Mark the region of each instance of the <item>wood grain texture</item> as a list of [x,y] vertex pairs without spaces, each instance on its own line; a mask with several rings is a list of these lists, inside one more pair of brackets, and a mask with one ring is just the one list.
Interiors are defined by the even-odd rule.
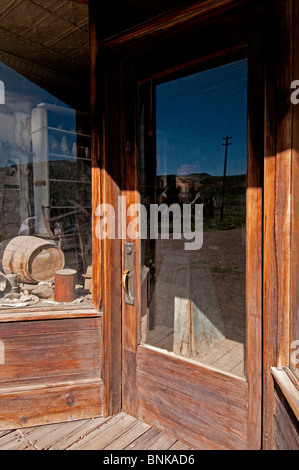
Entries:
[[49,306],[41,308],[42,307],[35,308],[31,307],[30,310],[23,309],[19,308],[19,309],[10,308],[9,310],[5,309],[0,309],[0,323],[41,320],[69,319],[78,318],[101,318],[103,315],[92,307],[85,306],[84,308],[78,308],[78,306],[68,306],[62,305],[58,310],[56,306],[51,307]]
[[[290,309],[291,313],[290,343],[299,339],[299,324],[298,320],[299,298],[299,268],[298,270],[299,262],[299,104],[293,106],[292,141],[292,176],[291,227],[291,297],[290,301],[291,305]],[[298,26],[294,28],[293,61],[293,80],[297,80],[299,76],[299,29]],[[298,2],[294,2],[294,24],[298,25],[299,19],[299,6]],[[297,379],[299,380],[299,374],[298,365],[293,362],[291,355],[290,364],[293,370],[296,374]]]
[[63,376],[69,379],[96,379],[100,380],[101,364],[100,346],[102,341],[101,334],[101,319],[68,319],[66,320],[55,320],[26,322],[0,323],[0,338],[4,345],[5,359],[4,364],[0,366],[0,393],[2,387],[13,386],[18,387],[34,383],[53,383],[60,381]]
[[103,411],[103,386],[101,378],[101,349],[102,339],[101,318],[68,318],[68,319],[4,322],[0,323],[0,335],[1,341],[4,346],[4,364],[0,364],[0,429],[15,427],[36,425],[65,420],[84,418],[101,415]]
[[104,397],[104,415],[116,414],[121,408],[121,289],[120,285],[121,273],[121,244],[118,238],[112,240],[100,238],[97,227],[100,221],[98,210],[100,204],[110,204],[117,210],[117,198],[120,193],[120,155],[119,134],[120,130],[119,109],[119,64],[99,47],[99,40],[101,33],[101,14],[99,2],[91,1],[89,5],[90,29],[90,45],[91,81],[90,85],[91,101],[92,140],[93,216],[92,230],[93,236],[93,302],[95,307],[103,311],[102,377],[105,384]]
[[276,176],[276,202],[275,225],[276,253],[278,268],[278,288],[277,293],[278,325],[278,334],[277,367],[282,368],[289,365],[289,339],[290,317],[290,258],[291,200],[291,180],[292,174],[291,170],[292,154],[292,104],[290,98],[290,84],[293,78],[293,26],[293,0],[288,0],[279,2],[278,9],[280,32],[280,42],[278,51],[279,55],[278,74],[278,84],[277,133]]
[[256,103],[264,103],[264,33],[265,11],[263,2],[253,2],[252,8],[250,12],[249,30],[248,65],[248,150],[247,183],[247,254],[246,258],[247,264],[246,286],[247,310],[247,353],[246,357],[248,385],[249,413],[248,424],[248,449],[261,449],[262,415],[262,320],[263,298],[263,207],[263,171],[264,149],[264,116],[263,107],[256,106]]
[[5,393],[0,393],[0,429],[6,429],[19,428],[38,425],[100,416],[102,412],[102,402],[103,386],[101,380],[88,383],[80,383],[69,385],[64,385],[50,388],[48,387],[32,390],[22,390],[9,391]]
[[298,421],[294,415],[278,385],[276,385],[274,393],[274,401],[275,405],[274,408],[274,450],[299,450],[299,426]]
[[283,394],[286,401],[291,409],[293,414],[299,422],[299,394],[298,392],[299,388],[294,376],[292,375],[290,370],[286,368],[284,370],[280,370],[272,367],[271,372],[275,380],[275,385],[277,385]]
[[264,282],[263,286],[264,298],[263,309],[264,313],[263,332],[264,375],[263,422],[263,449],[272,449],[274,445],[274,396],[273,381],[270,370],[271,367],[285,367],[289,360],[288,346],[289,338],[290,275],[290,213],[291,193],[292,113],[290,95],[290,85],[292,81],[292,50],[293,20],[292,16],[293,4],[292,0],[278,0],[274,2],[266,1],[266,24],[267,38],[265,46],[266,69],[265,86],[265,126],[264,201]]
[[[273,380],[270,374],[270,367],[274,366],[276,361],[277,315],[276,295],[277,289],[277,265],[275,253],[275,237],[274,233],[275,227],[275,187],[276,169],[275,165],[276,149],[276,118],[275,100],[277,83],[275,74],[276,64],[274,52],[277,46],[277,39],[274,19],[274,15],[267,15],[269,8],[273,8],[274,2],[266,2],[266,31],[268,31],[266,38],[265,50],[270,52],[266,54],[265,99],[265,150],[264,173],[264,251],[263,295],[263,365],[265,372],[263,375],[263,387],[264,391],[263,400],[263,448],[272,448],[273,444],[273,413],[274,407],[273,384]],[[272,30],[272,34],[268,33]]]
[[100,311],[102,307],[102,244],[98,237],[96,237],[96,223],[97,225],[96,212],[97,208],[101,201],[101,157],[103,153],[103,148],[104,144],[102,136],[102,127],[103,127],[101,110],[102,102],[102,98],[99,91],[101,84],[101,77],[99,74],[99,57],[97,33],[97,29],[95,20],[96,12],[90,6],[90,22],[89,26],[90,34],[90,109],[91,131],[91,147],[92,169],[92,244],[93,252],[92,275],[92,279],[93,305]]
[[126,450],[130,451],[141,450],[191,450],[190,446],[187,445],[173,437],[138,420],[129,416],[122,412],[113,417],[103,418],[81,419],[76,421],[44,425],[0,431],[0,450],[85,450],[89,449],[94,450]]
[[[138,158],[139,156],[137,107],[137,88],[134,63],[128,60],[122,65],[121,124],[122,179],[122,196],[126,198],[126,211],[129,206],[140,202],[139,185],[139,167]],[[124,295],[122,292],[123,300],[122,323],[123,327],[122,348],[123,359],[122,366],[122,394],[123,406],[126,411],[136,417],[137,416],[136,377],[136,358],[139,336],[139,330],[140,326],[139,321],[141,298],[141,274],[140,251],[140,240],[131,240],[128,236],[124,242],[134,243],[135,251],[135,262],[134,266],[135,276],[135,306],[125,304]],[[127,224],[132,220],[127,216]],[[124,254],[123,257],[123,269],[125,269],[124,264]]]
[[137,365],[138,401],[139,408],[138,412],[139,418],[175,435],[200,449],[247,449],[247,385],[245,381],[229,375],[225,376],[218,372],[183,360],[177,357],[155,351],[145,347],[139,347]]

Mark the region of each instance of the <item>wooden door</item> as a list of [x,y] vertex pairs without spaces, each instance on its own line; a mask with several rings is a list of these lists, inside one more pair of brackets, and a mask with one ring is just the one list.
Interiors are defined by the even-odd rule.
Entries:
[[[122,65],[122,167],[121,202],[127,231],[122,233],[122,280],[123,284],[122,311],[122,387],[123,407],[126,411],[151,424],[167,431],[199,449],[258,449],[261,441],[261,397],[262,205],[263,110],[256,105],[263,97],[261,74],[262,55],[259,49],[257,34],[244,40],[238,20],[236,25],[224,22],[218,38],[230,27],[236,27],[239,32],[226,37],[227,47],[204,54],[188,62],[184,61],[188,48],[184,48],[167,62],[177,65],[167,68],[161,66],[167,46],[124,61]],[[189,230],[179,236],[175,229],[183,227],[182,219],[185,206],[190,208]],[[152,218],[161,203],[167,207],[155,226]],[[198,228],[198,238],[190,236]]]
[[[110,37],[97,2],[91,2],[92,105],[94,154],[99,160],[93,169],[94,188],[101,187],[94,198],[95,248],[102,269],[95,272],[99,287],[93,295],[103,311],[103,351],[104,415],[113,414],[121,409],[177,436],[199,449],[259,449],[261,445],[262,351],[262,266],[264,122],[264,51],[263,46],[264,2],[256,2],[248,8],[248,2],[202,1],[155,17],[149,21],[116,34],[112,17]],[[165,194],[182,209],[184,204],[191,206],[190,233],[194,227],[195,209],[198,192],[203,204],[203,247],[192,251],[186,250],[182,239],[163,240],[158,230],[157,237],[141,236],[136,210],[144,208],[147,221],[151,206],[165,201]],[[102,238],[98,228],[106,228],[110,224],[113,229]],[[206,154],[210,141],[213,154]],[[236,155],[239,148],[241,170]],[[231,165],[233,157],[236,164],[233,172]],[[227,129],[225,123],[235,123]]]

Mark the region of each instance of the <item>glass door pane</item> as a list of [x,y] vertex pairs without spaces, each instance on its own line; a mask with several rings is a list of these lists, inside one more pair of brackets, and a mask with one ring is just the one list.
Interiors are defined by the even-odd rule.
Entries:
[[141,342],[179,355],[239,376],[245,376],[246,318],[246,198],[247,134],[247,60],[245,59],[161,83],[146,83],[141,86],[140,177],[141,204],[147,208],[147,235],[142,241],[142,291],[141,314]]

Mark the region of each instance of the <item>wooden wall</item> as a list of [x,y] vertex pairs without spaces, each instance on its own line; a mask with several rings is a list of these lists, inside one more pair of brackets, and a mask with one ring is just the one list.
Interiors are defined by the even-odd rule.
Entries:
[[47,318],[38,319],[38,311],[35,319],[26,322],[26,313],[15,313],[15,321],[6,321],[5,315],[0,321],[0,337],[2,348],[0,371],[0,429],[8,429],[84,418],[102,415],[102,406],[103,384],[101,378],[101,372],[102,318],[94,313],[84,318],[84,312],[73,311],[64,314],[64,318],[55,318],[55,311],[49,312]]
[[263,449],[272,449],[287,442],[287,429],[289,420],[286,403],[274,388],[275,382],[271,374],[271,366],[281,370],[289,366],[289,347],[291,284],[291,240],[292,214],[291,206],[292,196],[292,160],[294,156],[294,135],[298,130],[293,129],[294,117],[298,111],[296,106],[291,105],[291,82],[299,77],[295,76],[298,69],[299,57],[295,50],[298,32],[298,0],[266,0],[265,37],[265,68],[266,72],[265,85],[265,135],[264,178],[264,262],[263,285],[263,401]]
[[299,450],[299,424],[297,419],[291,409],[288,403],[280,389],[278,385],[275,385],[274,392],[274,430],[273,434],[274,438],[274,450]]

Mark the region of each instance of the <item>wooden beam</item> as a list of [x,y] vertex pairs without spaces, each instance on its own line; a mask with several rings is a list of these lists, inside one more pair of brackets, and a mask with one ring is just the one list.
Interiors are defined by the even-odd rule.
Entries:
[[148,17],[147,21],[127,27],[104,40],[103,45],[112,48],[118,48],[127,44],[136,42],[140,44],[140,39],[149,38],[151,43],[156,35],[161,42],[161,35],[166,32],[169,36],[173,30],[175,34],[184,30],[191,31],[194,26],[198,27],[199,19],[205,15],[213,16],[216,12],[218,15],[220,9],[227,9],[236,7],[246,3],[246,0],[237,1],[235,0],[205,0],[191,5],[183,6],[169,10],[165,13],[154,17],[155,18]]
[[265,115],[264,211],[264,345],[263,349],[264,355],[263,368],[264,372],[263,421],[263,448],[272,450],[274,446],[274,385],[270,367],[283,367],[288,365],[290,293],[290,224],[292,129],[292,113],[290,85],[292,81],[292,35],[293,31],[292,16],[293,4],[292,0],[267,0],[266,16],[267,20],[266,32],[267,42],[266,46]]
[[[290,339],[290,343],[299,339],[298,311],[299,305],[299,296],[298,292],[299,278],[299,273],[298,269],[299,263],[299,192],[298,188],[299,174],[299,135],[298,131],[299,127],[299,104],[293,106],[292,158],[292,186],[291,231],[291,289],[291,318]],[[298,80],[299,76],[299,29],[297,26],[294,31],[294,48],[293,55],[294,61],[293,72],[293,80]],[[294,4],[294,24],[298,24],[299,20],[299,3],[295,1]],[[291,355],[290,360],[290,364],[293,369],[296,369],[296,375],[298,379],[298,367],[294,362]]]
[[263,108],[255,104],[264,102],[264,31],[265,13],[264,2],[255,2],[255,6],[250,11],[250,23],[248,67],[249,71],[248,80],[248,147],[247,190],[247,273],[246,289],[247,295],[247,361],[248,395],[248,448],[252,450],[261,448],[262,416],[262,315],[263,302],[262,267],[263,253],[262,249],[263,225],[263,169],[264,147],[264,117]]
[[[122,152],[123,158],[122,181],[122,196],[126,197],[127,208],[132,204],[140,203],[138,166],[139,162],[138,141],[137,136],[138,132],[137,127],[137,111],[136,107],[137,99],[137,91],[134,65],[127,61],[123,67],[123,73],[122,114],[121,118],[122,130]],[[123,371],[122,386],[123,408],[130,414],[136,417],[138,408],[137,397],[137,386],[136,377],[139,318],[140,286],[140,240],[132,240],[128,239],[125,241],[135,243],[135,306],[123,304],[123,315],[122,319],[123,329]]]
[[99,310],[103,311],[102,376],[104,383],[104,412],[106,416],[115,414],[121,410],[121,250],[121,240],[100,239],[97,226],[100,220],[98,209],[100,204],[110,204],[117,209],[117,199],[120,193],[120,177],[119,134],[120,130],[119,119],[119,64],[99,48],[99,36],[100,32],[98,0],[94,0],[89,4],[90,30],[90,62],[91,66],[90,81],[91,106],[92,184],[92,201],[93,267],[93,305]]

